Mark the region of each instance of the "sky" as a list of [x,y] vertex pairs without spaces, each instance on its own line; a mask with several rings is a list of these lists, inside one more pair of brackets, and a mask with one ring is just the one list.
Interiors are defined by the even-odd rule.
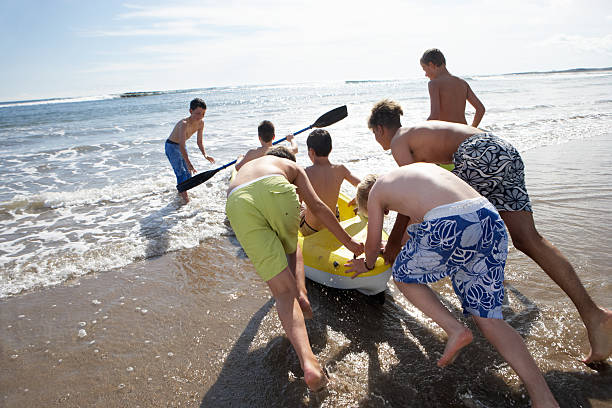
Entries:
[[440,48],[445,55],[449,72],[461,76],[612,66],[612,0],[439,0],[434,2],[405,0],[327,0],[177,1],[105,0],[97,2],[77,0],[0,0],[0,102],[58,97],[90,96],[135,91],[150,91],[262,84],[323,82],[353,80],[397,80],[423,77],[418,59],[427,48]]

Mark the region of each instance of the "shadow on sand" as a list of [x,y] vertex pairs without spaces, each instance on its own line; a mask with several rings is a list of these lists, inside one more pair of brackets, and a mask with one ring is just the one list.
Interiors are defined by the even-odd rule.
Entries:
[[[434,365],[444,350],[445,339],[432,329],[433,323],[417,321],[387,290],[385,305],[357,292],[333,289],[308,281],[309,296],[315,312],[315,319],[306,323],[314,352],[324,364],[333,381],[327,390],[312,394],[306,389],[298,359],[285,336],[267,336],[266,317],[270,312],[275,315],[274,300],[270,300],[257,311],[231,350],[214,385],[207,391],[201,402],[201,407],[286,407],[309,406],[412,407],[483,407],[502,406],[529,407],[530,403],[523,385],[499,377],[500,367],[511,371],[503,359],[481,334],[470,319],[463,319],[475,334],[474,343],[468,346],[451,366],[442,369]],[[590,374],[549,371],[545,376],[562,406],[591,406],[588,399],[612,400],[611,373]],[[518,314],[505,306],[504,313],[507,321],[524,336],[541,314],[536,305],[511,286],[507,286],[507,296],[513,295],[523,307]],[[446,305],[458,318],[462,313],[446,301]],[[262,336],[265,346],[257,348],[253,340]]]

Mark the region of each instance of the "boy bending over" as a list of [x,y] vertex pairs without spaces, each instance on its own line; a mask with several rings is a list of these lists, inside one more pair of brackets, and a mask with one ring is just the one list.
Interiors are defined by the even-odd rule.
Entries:
[[[332,164],[328,157],[332,149],[332,141],[329,132],[323,129],[315,129],[307,138],[308,155],[313,165],[304,169],[316,193],[328,207],[332,211],[336,212],[338,198],[342,182],[346,180],[356,187],[361,180],[355,176],[342,164]],[[300,213],[300,231],[304,237],[319,231],[325,227],[322,221],[307,207]]]
[[534,407],[557,407],[558,405],[538,367],[528,351],[520,335],[502,319],[503,284],[505,263],[508,249],[508,238],[503,221],[494,206],[466,183],[449,172],[433,164],[417,163],[398,168],[383,176],[368,175],[358,186],[357,199],[359,211],[368,216],[368,232],[365,249],[365,257],[350,261],[346,266],[350,266],[354,277],[373,268],[380,249],[384,214],[389,211],[395,211],[411,220],[407,230],[411,236],[394,262],[392,270],[395,283],[407,299],[443,328],[448,337],[444,352],[436,365],[443,367],[453,362],[460,350],[472,341],[472,333],[445,308],[427,284],[447,277],[451,278],[454,290],[461,302],[464,314],[471,315],[481,331],[516,372],[526,386]]
[[325,225],[349,250],[358,255],[363,252],[363,245],[353,240],[342,228],[334,215],[315,193],[303,169],[295,163],[295,156],[285,147],[279,146],[272,149],[263,157],[250,161],[241,168],[229,185],[226,212],[237,238],[260,276],[268,285],[276,301],[277,313],[284,329],[299,358],[306,383],[311,390],[320,390],[328,381],[311,349],[303,317],[312,317],[312,311],[307,297],[302,256],[297,242],[300,204],[296,192],[296,187],[310,208]]
[[[273,123],[267,120],[263,120],[258,127],[258,136],[261,146],[257,148],[251,149],[244,156],[235,166],[236,170],[238,170],[246,163],[257,158],[264,156],[273,146],[273,141],[275,138],[275,129]],[[298,153],[298,146],[294,139],[294,135],[289,133],[286,137],[291,146],[290,150],[294,155]]]

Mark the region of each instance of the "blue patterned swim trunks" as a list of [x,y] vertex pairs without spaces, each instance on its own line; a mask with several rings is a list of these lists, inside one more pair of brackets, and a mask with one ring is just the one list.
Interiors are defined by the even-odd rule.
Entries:
[[508,142],[490,133],[484,133],[470,136],[460,144],[453,156],[453,162],[455,166],[452,172],[471,186],[492,203],[498,211],[532,211],[531,203],[525,186],[524,163],[518,151]]
[[454,290],[461,302],[464,314],[471,314],[482,317],[502,319],[501,307],[504,296],[504,269],[508,251],[508,238],[505,225],[499,214],[490,202],[484,196],[437,207],[431,210],[426,214],[422,223],[409,225],[407,231],[411,236],[395,260],[392,271],[396,282],[426,284],[434,282],[448,276],[451,278]]

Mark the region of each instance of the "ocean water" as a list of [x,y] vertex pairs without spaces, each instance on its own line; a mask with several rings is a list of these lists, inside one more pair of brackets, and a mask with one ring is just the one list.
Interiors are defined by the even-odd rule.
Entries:
[[[232,234],[225,221],[224,209],[228,170],[219,173],[206,183],[190,191],[191,203],[183,206],[177,198],[174,175],[164,153],[164,142],[177,121],[187,116],[189,101],[195,97],[203,98],[208,106],[205,118],[204,143],[208,153],[218,161],[210,165],[198,151],[194,136],[188,143],[189,156],[198,171],[206,171],[226,163],[258,144],[256,127],[265,118],[275,123],[278,138],[308,126],[320,115],[338,106],[347,104],[350,116],[328,128],[335,142],[330,160],[344,163],[358,176],[392,169],[395,165],[388,153],[381,150],[365,124],[372,104],[383,98],[391,98],[401,103],[404,111],[403,124],[408,125],[424,120],[430,114],[426,78],[412,80],[301,84],[194,89],[127,98],[114,95],[0,103],[0,298],[60,283],[93,272],[102,273],[170,252],[198,246],[203,240]],[[584,71],[570,73],[476,76],[467,79],[488,110],[480,126],[510,141],[522,152],[577,139],[585,139],[609,133],[612,120],[612,71]],[[298,163],[308,165],[304,133],[296,138],[300,147]],[[473,114],[468,106],[468,123]]]

